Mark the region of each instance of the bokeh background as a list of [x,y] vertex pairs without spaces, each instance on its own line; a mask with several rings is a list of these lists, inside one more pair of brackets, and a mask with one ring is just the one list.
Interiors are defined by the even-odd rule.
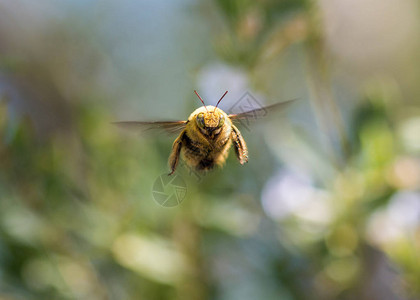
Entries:
[[[413,0],[176,0],[172,1],[96,0],[0,0],[0,299],[325,299],[420,299],[420,2]],[[250,162],[241,167],[232,152],[224,169],[197,177],[183,166],[177,172],[188,186],[184,201],[173,209],[160,206],[152,198],[153,181],[168,170],[167,160],[174,137],[163,134],[144,135],[123,132],[110,123],[119,120],[183,120],[200,105],[192,90],[197,89],[208,104],[214,104],[226,89],[230,91],[220,106],[227,111],[247,91],[263,105],[298,98],[294,103],[274,117],[241,130],[249,146]]]

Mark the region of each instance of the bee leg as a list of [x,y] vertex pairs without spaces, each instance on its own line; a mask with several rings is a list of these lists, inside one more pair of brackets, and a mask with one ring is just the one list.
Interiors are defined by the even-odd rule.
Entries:
[[182,132],[174,142],[173,144],[171,153],[169,157],[169,164],[171,171],[168,175],[172,175],[175,171],[178,164],[184,135],[184,132]]
[[232,131],[231,136],[236,155],[239,160],[240,164],[243,164],[248,162],[248,152],[246,144],[240,132],[237,127],[232,124]]

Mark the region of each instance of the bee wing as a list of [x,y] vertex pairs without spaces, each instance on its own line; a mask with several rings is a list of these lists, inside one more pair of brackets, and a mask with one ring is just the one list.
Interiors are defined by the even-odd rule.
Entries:
[[172,134],[180,133],[185,127],[188,121],[150,121],[152,122],[144,121],[123,121],[119,122],[114,122],[112,123],[124,129],[145,131],[152,130],[160,130]]
[[278,110],[283,108],[298,99],[292,99],[290,100],[276,103],[268,106],[262,107],[260,107],[242,112],[241,112],[234,114],[230,114],[229,117],[232,121],[246,121],[247,124],[250,120],[256,120],[267,116]]

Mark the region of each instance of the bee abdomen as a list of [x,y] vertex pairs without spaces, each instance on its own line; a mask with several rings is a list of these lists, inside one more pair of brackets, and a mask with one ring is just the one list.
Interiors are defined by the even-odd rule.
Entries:
[[208,170],[213,168],[215,163],[213,159],[209,159],[205,158],[206,159],[202,159],[197,166],[197,169],[200,170]]

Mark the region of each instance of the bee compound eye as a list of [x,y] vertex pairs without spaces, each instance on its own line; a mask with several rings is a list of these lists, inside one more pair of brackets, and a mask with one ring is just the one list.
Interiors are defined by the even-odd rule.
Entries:
[[204,115],[203,113],[199,113],[196,118],[197,122],[197,123],[200,127],[204,127],[205,123],[204,125]]
[[219,118],[219,122],[218,127],[222,127],[224,123],[225,119],[223,115],[220,115]]

